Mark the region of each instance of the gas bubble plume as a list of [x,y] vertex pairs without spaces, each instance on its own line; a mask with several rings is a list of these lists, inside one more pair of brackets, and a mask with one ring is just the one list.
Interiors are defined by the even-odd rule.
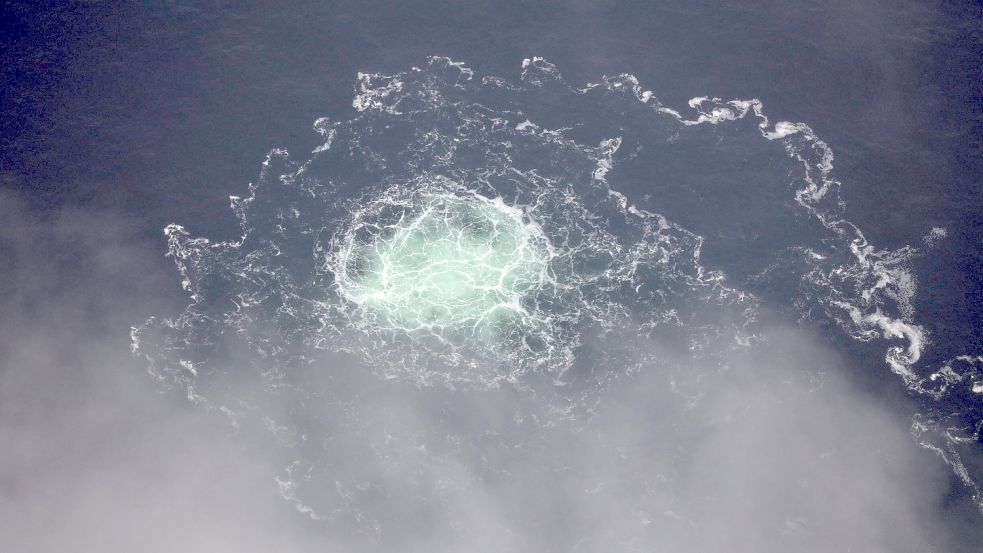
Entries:
[[387,331],[424,335],[453,349],[471,345],[471,349],[500,355],[517,348],[530,357],[550,348],[552,340],[548,315],[539,311],[537,295],[551,295],[558,285],[549,265],[554,254],[548,238],[535,223],[526,219],[520,210],[506,205],[500,198],[490,199],[474,194],[457,195],[450,191],[425,190],[397,202],[379,202],[355,215],[355,220],[335,258],[338,289],[341,295],[364,310],[361,319],[374,321]]
[[[313,127],[322,140],[307,159],[296,161],[282,149],[271,152],[246,196],[231,198],[243,235],[235,241],[214,242],[174,224],[167,227],[168,251],[180,271],[190,302],[179,316],[152,319],[133,329],[133,348],[156,378],[239,423],[252,417],[271,431],[291,460],[280,480],[281,494],[315,520],[346,520],[369,532],[401,516],[379,504],[379,488],[406,499],[405,504],[447,507],[480,484],[467,475],[427,488],[424,468],[405,476],[392,449],[398,444],[424,467],[468,468],[480,458],[486,479],[512,474],[485,455],[487,447],[516,452],[527,435],[556,438],[551,432],[579,432],[591,425],[610,391],[640,378],[680,403],[679,410],[661,414],[669,427],[720,394],[715,383],[734,378],[735,359],[750,356],[765,339],[763,317],[776,316],[824,329],[871,350],[925,408],[913,428],[919,442],[945,458],[979,506],[983,500],[964,445],[980,438],[980,364],[969,354],[939,368],[923,361],[932,336],[913,311],[917,283],[909,266],[919,249],[878,250],[847,217],[831,149],[806,124],[769,120],[760,101],[697,97],[682,112],[664,105],[632,75],[608,77],[580,88],[569,86],[554,66],[541,58],[524,60],[520,80],[478,75],[461,63],[438,57],[397,75],[360,74],[350,120],[317,119]],[[386,409],[372,410],[373,400],[389,393],[435,405],[435,419],[464,411],[462,398],[492,398],[509,416],[480,431],[420,430]],[[683,510],[686,502],[638,485],[624,509]],[[353,468],[333,457],[332,440],[358,444],[362,466]],[[562,473],[568,460],[545,453],[536,462]],[[945,235],[934,228],[925,248]],[[670,476],[647,474],[644,486]],[[765,387],[779,376],[761,373]]]

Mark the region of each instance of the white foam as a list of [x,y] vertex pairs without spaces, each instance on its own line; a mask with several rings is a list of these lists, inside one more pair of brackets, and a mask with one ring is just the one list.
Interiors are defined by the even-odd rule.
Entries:
[[322,144],[316,147],[311,153],[316,154],[330,149],[337,134],[337,131],[329,118],[325,117],[321,117],[316,120],[313,126],[314,130],[320,134],[324,140]]
[[357,111],[362,112],[369,110],[380,110],[394,115],[401,113],[396,107],[397,103],[391,105],[387,102],[388,98],[392,97],[403,89],[403,82],[397,78],[381,74],[371,74],[358,72],[357,79],[359,92],[352,101],[352,105]]
[[933,227],[929,233],[923,238],[923,242],[928,246],[934,246],[938,242],[944,239],[949,235],[946,229],[941,227]]

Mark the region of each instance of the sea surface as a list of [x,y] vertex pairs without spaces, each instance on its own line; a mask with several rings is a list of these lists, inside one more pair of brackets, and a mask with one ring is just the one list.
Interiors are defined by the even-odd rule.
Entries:
[[[268,455],[239,485],[270,487],[269,501],[298,518],[304,540],[282,538],[300,550],[329,542],[367,551],[402,543],[421,550],[649,551],[659,547],[747,550],[973,551],[983,509],[983,201],[980,137],[980,11],[972,3],[604,2],[301,2],[286,6],[182,3],[4,3],[1,197],[12,224],[1,243],[10,259],[4,368],[11,398],[31,388],[56,398],[77,351],[112,351],[114,362],[79,361],[85,382],[123,381],[166,402],[140,419],[151,426],[175,413],[214,424]],[[54,436],[16,403],[16,444]],[[40,348],[59,352],[50,363],[28,353],[20,332],[40,328]],[[34,362],[44,366],[30,386],[14,376]],[[747,495],[761,502],[745,519],[734,501]],[[51,463],[52,474],[73,475],[71,464]],[[82,435],[104,435],[97,416]]]

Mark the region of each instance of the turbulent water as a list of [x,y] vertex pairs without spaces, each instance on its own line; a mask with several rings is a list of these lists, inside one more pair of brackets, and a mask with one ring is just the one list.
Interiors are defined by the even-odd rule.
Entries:
[[[919,249],[878,250],[845,215],[830,148],[804,124],[769,121],[759,100],[692,99],[686,111],[668,108],[628,74],[575,88],[545,59],[524,60],[519,81],[477,76],[461,63],[434,57],[425,66],[395,75],[361,74],[353,104],[359,115],[348,121],[317,120],[314,127],[324,141],[301,163],[282,151],[272,151],[248,196],[231,200],[244,232],[239,241],[214,243],[170,224],[165,233],[192,303],[175,319],[153,319],[133,331],[134,351],[148,359],[155,377],[186,390],[190,398],[239,418],[256,412],[294,459],[280,478],[281,492],[314,518],[349,518],[374,529],[388,507],[364,487],[370,478],[345,471],[308,438],[319,420],[347,421],[334,439],[350,442],[370,425],[372,399],[362,394],[377,381],[446,406],[462,397],[512,390],[506,403],[518,426],[588,425],[606,391],[653,367],[662,367],[674,394],[692,406],[735,357],[756,347],[765,313],[798,320],[806,327],[829,328],[884,352],[885,364],[925,406],[911,428],[919,441],[941,453],[982,506],[983,497],[964,459],[980,435],[983,359],[967,355],[935,368],[919,361],[931,341],[911,308],[917,285],[908,265]],[[478,451],[460,446],[465,437],[439,438],[421,430],[408,447],[451,472],[461,450]],[[305,378],[329,356],[349,374],[319,388]],[[364,438],[366,463],[388,467],[386,442]],[[409,484],[398,493],[424,502],[441,500]],[[273,396],[319,408],[272,409]],[[945,229],[926,229],[925,249],[945,237]],[[669,358],[665,346],[700,366],[699,371]],[[495,440],[517,447],[505,428]],[[229,382],[253,381],[248,392]],[[452,477],[436,489],[457,489]]]

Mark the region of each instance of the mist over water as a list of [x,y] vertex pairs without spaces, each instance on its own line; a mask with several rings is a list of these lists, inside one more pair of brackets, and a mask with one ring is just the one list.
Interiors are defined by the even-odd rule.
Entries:
[[[694,98],[686,110],[664,105],[629,74],[575,87],[546,59],[526,59],[517,80],[476,74],[462,63],[435,58],[397,75],[360,74],[353,105],[360,115],[348,121],[316,120],[323,143],[300,163],[281,149],[271,152],[248,196],[231,200],[244,235],[235,242],[213,242],[170,224],[165,234],[192,302],[178,318],[154,318],[133,331],[133,348],[158,380],[275,444],[275,481],[281,498],[354,549],[573,551],[723,550],[736,551],[927,551],[947,544],[932,506],[944,494],[942,458],[979,503],[978,475],[960,452],[979,438],[980,362],[969,353],[940,367],[919,363],[931,340],[912,307],[917,288],[909,263],[946,233],[929,227],[923,245],[878,250],[846,216],[831,149],[806,124],[770,121],[760,101]],[[853,388],[842,376],[844,361],[808,336],[820,328],[871,346],[911,393],[914,423]],[[781,330],[766,321],[799,321],[799,330]]]

